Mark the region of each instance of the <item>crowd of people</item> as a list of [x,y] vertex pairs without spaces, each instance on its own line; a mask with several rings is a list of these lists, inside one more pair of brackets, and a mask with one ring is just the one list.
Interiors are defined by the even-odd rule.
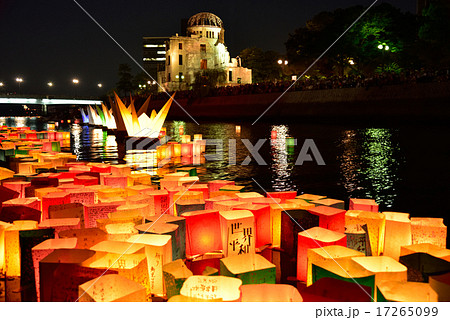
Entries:
[[[187,98],[187,99],[200,97],[213,96],[228,96],[282,92],[286,91],[292,84],[290,91],[319,90],[347,88],[362,88],[379,87],[391,85],[433,82],[441,82],[450,80],[450,70],[431,71],[422,69],[423,70],[407,71],[400,73],[381,73],[370,76],[355,75],[323,77],[303,77],[297,81],[281,81],[257,83],[234,86],[221,86],[213,88],[208,88],[200,92],[192,90],[177,91],[176,96],[179,99]],[[152,97],[152,100],[167,99],[167,94],[162,92]]]

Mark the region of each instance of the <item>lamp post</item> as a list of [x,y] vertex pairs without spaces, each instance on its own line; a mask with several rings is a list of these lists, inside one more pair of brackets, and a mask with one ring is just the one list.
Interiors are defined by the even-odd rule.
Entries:
[[72,82],[75,86],[75,97],[76,97],[78,93],[77,90],[79,82],[79,79],[75,78],[71,80],[73,81]]
[[21,91],[21,83],[23,82],[23,78],[19,77],[18,77],[15,79],[19,86],[19,95]]
[[102,86],[102,83],[98,83],[97,86],[100,88],[102,88],[103,84]]
[[389,51],[390,49],[390,47],[385,43],[380,43],[377,47],[378,49],[382,51],[382,72],[384,72],[385,68],[385,52]]

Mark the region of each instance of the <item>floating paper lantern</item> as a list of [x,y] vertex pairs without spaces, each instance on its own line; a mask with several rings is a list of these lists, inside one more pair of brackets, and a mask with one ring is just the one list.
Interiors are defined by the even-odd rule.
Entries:
[[179,295],[182,287],[187,278],[194,275],[186,266],[180,258],[176,260],[168,263],[163,266],[163,272],[167,298],[169,299],[174,296]]
[[186,231],[187,235],[186,242],[186,254],[188,257],[213,251],[222,250],[222,246],[220,222],[220,218],[219,211],[215,210],[203,210],[201,211],[189,212],[182,215],[186,220]]
[[190,143],[191,141],[191,136],[189,135],[181,135],[181,143],[183,144]]
[[196,184],[190,187],[189,190],[192,191],[199,191],[203,193],[203,199],[208,199],[209,197],[209,189],[207,184],[202,184],[196,183]]
[[127,176],[121,176],[111,175],[107,175],[109,176],[104,176],[104,182],[103,184],[113,188],[121,188],[125,189],[127,186]]
[[437,293],[433,290],[430,284],[424,283],[413,282],[391,281],[380,281],[377,286],[377,301],[380,302],[438,302],[438,297]]
[[450,272],[450,262],[440,258],[438,258],[427,253],[419,252],[399,257],[399,261],[408,268],[408,281],[423,282],[428,282],[430,276],[437,275],[445,273]]
[[12,224],[1,221],[0,222],[0,273],[3,274],[4,274],[5,270],[5,230],[8,228],[12,226]]
[[307,250],[331,245],[337,245],[346,246],[346,238],[345,234],[325,229],[319,227],[315,227],[298,233],[298,241],[297,264],[297,279],[301,281],[307,281]]
[[110,171],[112,175],[127,176],[131,174],[131,167],[127,166],[129,165],[122,164],[118,164],[120,165],[112,165],[110,166],[111,170],[112,171]]
[[19,198],[25,198],[25,187],[31,186],[31,182],[23,181],[12,181],[8,182],[3,182],[2,186],[6,188],[10,189],[19,193]]
[[345,233],[347,237],[347,247],[354,250],[364,253],[364,255],[369,255],[370,247],[370,241],[368,236],[365,230],[358,224],[346,226],[346,230]]
[[147,191],[154,191],[156,188],[156,186],[150,185],[134,185],[136,186],[131,186],[124,188],[127,190],[128,196],[128,197],[139,194],[144,193]]
[[441,275],[436,275],[430,276],[429,280],[429,284],[432,288],[438,295],[438,300],[441,302],[449,302],[450,300],[450,273],[446,273]]
[[229,191],[234,193],[238,193],[245,188],[245,186],[229,185],[225,185],[220,188],[219,191]]
[[74,179],[74,184],[77,185],[90,186],[97,185],[100,183],[100,179],[96,177],[84,175],[80,175],[82,176],[75,176]]
[[58,249],[75,249],[77,244],[77,238],[66,238],[64,239],[49,239],[44,241],[37,245],[32,248],[32,255],[33,263],[35,278],[35,284],[36,290],[37,302],[40,302],[40,281],[39,262],[55,250]]
[[181,144],[174,144],[173,147],[173,156],[177,158],[181,157]]
[[400,255],[401,247],[410,245],[412,237],[411,232],[411,223],[408,213],[390,212],[383,212],[386,218],[385,233],[384,248],[383,255],[391,257],[398,261]]
[[[281,204],[271,204],[270,207],[271,222],[272,242],[272,246],[279,247],[281,244],[281,232],[282,216],[287,214],[288,217],[293,215],[297,218],[304,221],[296,221],[301,224],[299,226],[305,225],[301,229],[303,231],[307,224],[309,226],[316,225],[317,218],[311,217],[312,215],[307,212],[304,207],[291,203],[283,203]],[[298,224],[294,227],[297,228]],[[299,212],[298,210],[304,210]]]
[[147,204],[135,204],[131,205],[123,205],[116,208],[117,212],[113,212],[109,213],[109,218],[119,217],[117,218],[124,217],[139,216],[144,218],[149,215],[149,205]]
[[354,257],[364,256],[364,254],[358,251],[354,250],[338,245],[333,245],[324,247],[309,249],[307,252],[308,267],[307,268],[307,286],[311,285],[322,277],[318,274],[319,268],[326,270],[335,270],[341,266],[345,265],[344,260]]
[[255,220],[255,236],[254,234],[255,247],[258,248],[265,245],[270,244],[272,240],[270,229],[271,224],[270,223],[270,207],[267,205],[260,205],[248,203],[241,205],[233,208],[233,210],[246,210],[250,211],[253,215]]
[[146,195],[151,197],[154,204],[150,206],[150,209],[149,216],[163,214],[167,213],[169,206],[169,195],[167,191],[163,190],[154,190],[156,191],[151,191],[145,192]]
[[249,284],[240,286],[241,296],[239,300],[241,302],[302,302],[303,300],[300,294],[296,288],[290,285],[282,284]]
[[93,191],[82,189],[73,189],[75,190],[68,191],[70,196],[70,203],[80,203],[84,205],[91,205],[95,203],[95,192]]
[[28,230],[37,229],[37,221],[32,221],[23,220],[21,221],[14,221],[12,226],[11,226],[4,231],[4,246],[5,272],[6,276],[11,277],[17,277],[21,275],[20,251],[19,232],[22,230]]
[[240,201],[252,203],[254,201],[256,201],[260,199],[264,199],[264,196],[256,192],[240,192],[236,193],[236,196],[239,200]]
[[205,209],[208,210],[212,210],[214,206],[215,201],[216,202],[223,201],[236,200],[239,198],[232,196],[220,196],[212,198],[206,199],[205,200]]
[[234,185],[235,183],[234,181],[222,180],[213,180],[215,181],[210,181],[208,182],[209,190],[210,194],[212,192],[219,191],[222,186],[230,184]]
[[52,205],[57,205],[70,203],[70,195],[69,193],[61,192],[51,192],[42,197],[42,219],[45,220],[49,218],[48,211],[49,206]]
[[203,200],[197,199],[190,199],[188,200],[178,200],[176,203],[176,209],[177,215],[180,215],[186,212],[205,210],[205,203]]
[[186,255],[186,219],[183,217],[179,217],[173,216],[166,214],[161,215],[156,215],[149,218],[145,220],[150,223],[155,223],[174,224],[178,226],[172,239],[172,249],[173,253],[172,256],[174,260],[179,259],[185,259]]
[[195,275],[188,278],[184,283],[180,291],[181,295],[190,298],[195,298],[202,299],[209,301],[220,299],[222,301],[234,301],[238,299],[240,295],[240,291],[239,289],[242,284],[242,280],[233,278],[220,276],[197,276]]
[[[279,204],[281,203],[281,199],[277,198],[259,198],[251,201],[253,202],[251,203],[256,204],[266,205],[275,204]],[[237,197],[237,194],[236,195]]]
[[186,243],[179,238],[179,226],[175,224],[166,223],[158,221],[154,221],[156,222],[152,222],[135,226],[140,234],[150,234],[167,235],[171,236],[172,242],[172,257],[175,259],[181,259],[185,258],[185,253],[183,258],[183,254],[184,250],[177,245]]
[[90,171],[92,172],[105,173],[111,173],[111,166],[107,164],[96,164],[92,166],[91,167]]
[[59,234],[60,239],[69,238],[77,238],[77,249],[88,249],[100,242],[108,240],[108,234],[104,231],[97,228],[87,228],[85,229],[76,229],[61,231]]
[[145,287],[120,275],[110,274],[93,279],[79,286],[79,302],[146,302],[146,294]]
[[242,280],[242,284],[257,284],[262,283],[275,284],[276,276],[275,265],[271,263],[261,256],[256,254],[248,254],[246,255],[239,255],[227,257],[220,260],[220,274],[229,277],[236,277]]
[[426,253],[435,257],[444,259],[445,260],[450,261],[450,249],[445,249],[435,245],[427,243],[423,243],[421,244],[414,244],[407,246],[402,246],[400,252],[400,256],[403,256],[415,253]]
[[229,256],[253,253],[255,252],[255,223],[253,214],[247,210],[234,210],[230,211],[220,211],[220,218],[222,242],[222,246],[225,257]]
[[113,204],[94,204],[92,205],[88,205],[84,206],[84,215],[85,227],[87,228],[91,228],[96,227],[97,223],[96,222],[97,219],[103,219],[108,218],[108,214],[115,211],[119,205]]
[[113,197],[119,197],[126,198],[127,196],[127,192],[125,189],[121,188],[105,188],[107,189],[102,189],[98,191],[98,195],[99,199],[103,199]]
[[5,187],[1,186],[0,187],[0,203],[2,203],[2,202],[16,198],[20,197],[20,193]]
[[309,212],[318,216],[319,216],[319,227],[342,233],[345,231],[345,216],[346,210],[338,209],[333,207],[323,206],[320,205],[314,208],[310,209],[309,208]]
[[277,198],[281,199],[281,203],[285,203],[287,199],[295,199],[295,198],[297,195],[297,191],[279,191],[277,192],[267,192],[267,197],[270,198]]
[[224,211],[228,211],[233,210],[234,207],[240,206],[245,204],[245,202],[242,202],[234,200],[231,200],[227,201],[218,201],[213,203],[213,209],[215,210]]
[[131,236],[126,242],[145,244],[145,252],[147,259],[150,288],[150,293],[160,296],[164,296],[165,294],[163,271],[162,266],[167,263],[172,261],[172,256],[171,237],[167,235],[142,234]]
[[[375,274],[375,286],[378,286],[381,281],[407,281],[407,268],[403,265],[390,257],[382,256],[378,256],[376,257],[356,257],[350,258],[354,261],[368,271]],[[375,299],[377,297],[375,292]]]
[[41,209],[41,203],[38,197],[33,197],[31,198],[17,198],[5,201],[2,203],[2,207],[24,206],[32,209],[39,210]]
[[370,240],[370,247],[369,254],[376,256],[381,255],[383,251],[384,245],[385,223],[385,218],[384,214],[379,213],[356,210],[348,210],[346,214],[346,226],[349,225],[359,224],[360,225],[366,225],[368,235]]
[[95,253],[95,251],[79,249],[57,249],[40,261],[40,293],[41,301],[45,302],[70,301],[75,301],[79,298],[78,286],[88,281],[107,274],[116,274],[118,272],[111,270],[91,268],[82,266],[82,263],[92,257]]
[[189,157],[193,156],[193,144],[191,143],[182,143],[181,146],[181,156],[184,157]]
[[379,208],[378,204],[372,199],[352,199],[351,197],[349,204],[349,210],[359,210],[373,212],[378,212]]
[[444,224],[442,218],[416,218],[411,218],[412,236],[412,244],[425,243],[429,243],[434,244],[443,248],[446,248],[447,228]]
[[52,219],[77,218],[81,219],[80,220],[80,225],[83,229],[85,225],[84,220],[84,206],[80,203],[68,203],[70,204],[54,205],[49,206],[49,218]]

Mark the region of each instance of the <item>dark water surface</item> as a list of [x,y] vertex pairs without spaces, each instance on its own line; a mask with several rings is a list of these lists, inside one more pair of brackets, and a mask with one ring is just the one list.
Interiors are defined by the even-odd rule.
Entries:
[[[222,160],[206,161],[197,168],[201,180],[228,179],[246,187],[245,191],[264,192],[257,184],[267,191],[297,190],[301,193],[313,193],[347,201],[350,197],[361,198],[374,198],[380,205],[380,210],[407,212],[414,216],[443,217],[449,225],[449,209],[445,202],[450,198],[449,175],[450,154],[449,149],[450,134],[447,126],[430,124],[407,124],[383,126],[366,126],[362,124],[298,123],[259,123],[253,126],[249,123],[222,123],[214,122],[197,124],[180,121],[166,122],[167,133],[174,140],[181,141],[179,127],[183,126],[185,135],[203,134],[203,139],[217,139],[224,142],[222,147],[207,146],[207,154],[223,151]],[[80,160],[99,161],[110,163],[118,163],[118,146],[114,135],[110,135],[104,130],[86,126],[61,124],[60,129],[72,132],[72,149]],[[326,165],[318,165],[316,161],[304,162],[302,166],[295,164],[305,139],[313,139]],[[258,151],[266,165],[258,165],[252,156],[249,165],[241,165],[245,158],[251,154],[240,139],[248,139],[253,146],[261,139],[266,139]],[[0,122],[10,125],[26,125],[38,130],[46,129],[46,125],[37,119],[33,120],[21,118],[0,118]],[[297,146],[292,149],[286,147],[286,136],[297,138]],[[230,156],[234,138],[236,141],[236,157]],[[277,131],[277,139],[271,141],[272,131]],[[241,125],[241,133],[237,134],[236,125]],[[119,148],[125,147],[119,144]]]

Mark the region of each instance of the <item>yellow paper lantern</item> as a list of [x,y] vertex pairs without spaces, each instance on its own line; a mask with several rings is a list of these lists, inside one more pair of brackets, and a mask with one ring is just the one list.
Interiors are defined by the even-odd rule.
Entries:
[[184,283],[180,292],[183,296],[191,298],[203,299],[208,301],[220,299],[223,301],[234,301],[238,299],[240,295],[240,291],[239,289],[243,282],[239,279],[221,276],[195,276],[195,275],[188,278]]
[[243,285],[240,287],[241,293],[240,302],[302,302],[303,300],[298,290],[293,286],[285,284],[251,284],[247,285]]
[[377,286],[378,286],[378,301],[380,301],[380,298],[387,301],[398,302],[438,302],[438,296],[437,294],[428,283],[413,282],[393,281],[380,281]]
[[380,213],[364,211],[356,210],[348,210],[345,217],[345,225],[353,225],[357,224],[362,225],[367,225],[367,226],[371,249],[371,254],[374,256],[382,255],[384,246],[385,224],[385,218],[384,214]]
[[390,212],[383,212],[386,218],[385,231],[384,250],[383,254],[386,256],[390,256],[396,260],[398,260],[400,256],[401,247],[410,245],[412,237],[411,232],[411,223],[408,213]]
[[412,244],[426,243],[430,243],[446,249],[447,228],[444,224],[442,218],[416,218],[411,218],[412,236]]

